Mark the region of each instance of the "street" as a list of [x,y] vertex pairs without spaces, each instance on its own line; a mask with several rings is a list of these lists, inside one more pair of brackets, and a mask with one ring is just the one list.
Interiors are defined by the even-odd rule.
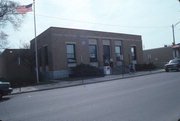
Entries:
[[117,80],[105,82],[86,85],[64,88],[55,89],[51,90],[28,93],[6,96],[0,103],[0,120],[5,121],[177,121],[180,117],[180,77],[179,79],[180,72],[172,72],[166,73],[161,73],[131,78]]

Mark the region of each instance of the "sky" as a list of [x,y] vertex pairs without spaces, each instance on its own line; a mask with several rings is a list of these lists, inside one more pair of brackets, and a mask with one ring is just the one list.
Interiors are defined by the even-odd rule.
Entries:
[[[36,0],[36,13],[37,35],[38,35],[47,29],[52,26],[56,27],[71,28],[90,30],[131,34],[142,35],[143,49],[149,49],[162,47],[165,45],[171,45],[173,41],[172,32],[172,24],[175,24],[180,21],[180,2],[177,0]],[[9,43],[9,48],[20,48],[22,45],[22,43],[29,43],[34,37],[34,29],[33,12],[28,12],[23,19],[23,22],[18,30],[14,30],[12,26],[6,26],[5,30],[9,36],[8,39]],[[175,26],[175,31],[176,43],[180,43],[180,24]],[[22,5],[27,5],[33,2],[33,0],[13,0]]]

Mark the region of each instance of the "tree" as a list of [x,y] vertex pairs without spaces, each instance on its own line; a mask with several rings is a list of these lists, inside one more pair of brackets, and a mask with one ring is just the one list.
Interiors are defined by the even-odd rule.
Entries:
[[8,44],[8,43],[7,39],[8,35],[1,31],[0,32],[0,53]]
[[4,28],[8,25],[11,24],[16,31],[20,26],[22,22],[23,15],[19,14],[17,14],[17,10],[16,9],[19,5],[18,3],[10,0],[0,0],[0,49],[2,49],[6,47],[8,43],[7,39],[8,35],[9,34],[7,34],[3,31],[1,30]]
[[33,70],[35,66],[35,58],[34,54],[30,49],[30,43],[29,42],[21,41],[20,39],[20,45],[19,49],[20,51],[19,56],[20,56],[23,63],[23,67],[24,66],[31,69],[33,72]]
[[20,40],[20,44],[19,48],[22,49],[30,49],[30,42],[27,42]]

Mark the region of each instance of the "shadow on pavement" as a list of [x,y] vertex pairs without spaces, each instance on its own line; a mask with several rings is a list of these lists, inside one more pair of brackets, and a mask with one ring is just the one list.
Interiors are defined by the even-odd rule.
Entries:
[[0,103],[3,102],[7,101],[11,98],[9,97],[2,97],[4,98],[0,99]]

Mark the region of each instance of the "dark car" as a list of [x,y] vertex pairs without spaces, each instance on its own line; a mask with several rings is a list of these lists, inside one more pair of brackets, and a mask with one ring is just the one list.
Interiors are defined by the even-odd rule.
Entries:
[[12,92],[12,88],[10,87],[10,83],[8,82],[0,82],[0,100],[2,97],[3,96],[10,94]]
[[175,58],[177,59],[170,60],[168,64],[165,65],[165,71],[168,72],[172,70],[180,71],[180,58]]

